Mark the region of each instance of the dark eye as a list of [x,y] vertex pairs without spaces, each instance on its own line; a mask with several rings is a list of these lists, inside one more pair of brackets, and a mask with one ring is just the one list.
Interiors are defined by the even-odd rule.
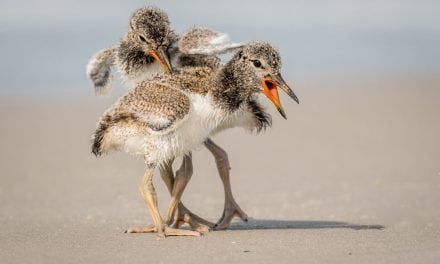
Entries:
[[253,60],[253,63],[255,67],[260,68],[261,66],[261,62],[258,60]]
[[139,39],[143,42],[146,42],[146,39],[142,36],[139,35]]

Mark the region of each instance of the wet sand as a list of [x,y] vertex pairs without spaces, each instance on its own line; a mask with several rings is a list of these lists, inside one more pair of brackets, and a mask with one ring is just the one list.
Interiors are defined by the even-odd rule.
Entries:
[[[89,140],[99,116],[116,97],[98,98],[93,97],[37,100],[18,98],[2,98],[0,106],[1,135],[0,218],[0,263],[267,263],[437,263],[440,257],[440,78],[433,75],[304,82],[296,81],[294,88],[302,104],[296,105],[286,97],[282,98],[288,118],[284,121],[268,103],[267,107],[274,118],[274,126],[261,135],[253,136],[236,129],[217,136],[213,139],[228,151],[231,163],[233,191],[239,204],[253,218],[247,224],[236,220],[229,230],[209,233],[199,238],[172,238],[159,239],[153,234],[123,234],[125,228],[152,222],[137,190],[143,171],[143,161],[124,154],[114,154],[97,160],[90,152]],[[182,201],[196,213],[212,221],[220,217],[223,206],[223,191],[211,155],[202,148],[194,153],[194,173]],[[155,178],[161,209],[165,207],[170,197],[157,174]]]

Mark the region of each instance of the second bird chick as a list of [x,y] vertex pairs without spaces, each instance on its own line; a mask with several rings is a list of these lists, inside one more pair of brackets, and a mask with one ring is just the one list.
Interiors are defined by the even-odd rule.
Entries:
[[152,74],[163,71],[167,73],[171,73],[172,69],[170,58],[170,53],[177,52],[172,50],[172,44],[178,41],[178,36],[171,30],[168,16],[160,9],[153,7],[146,7],[136,11],[130,20],[128,32],[118,44],[111,48],[100,51],[94,56],[87,66],[87,74],[93,82],[95,86],[95,91],[98,95],[107,93],[111,87],[111,66],[116,67],[118,72],[120,72],[123,79],[129,86],[135,85],[141,81],[148,79]]

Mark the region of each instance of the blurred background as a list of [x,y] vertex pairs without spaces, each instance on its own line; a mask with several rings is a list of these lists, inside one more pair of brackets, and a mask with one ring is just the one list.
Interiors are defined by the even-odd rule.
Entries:
[[[137,189],[144,167],[143,161],[119,152],[97,160],[90,152],[90,137],[100,116],[126,89],[118,80],[111,95],[96,98],[92,84],[86,77],[85,67],[90,57],[97,51],[115,44],[125,34],[132,11],[145,5],[154,5],[166,11],[176,32],[181,33],[195,25],[203,25],[228,33],[233,41],[267,40],[280,50],[283,62],[283,75],[300,99],[300,106],[281,94],[288,120],[282,119],[271,104],[265,104],[273,117],[273,127],[255,137],[236,129],[219,134],[213,139],[228,151],[232,168],[231,177],[234,194],[242,209],[254,219],[248,223],[234,222],[231,232],[207,234],[208,238],[177,245],[177,240],[165,240],[179,250],[191,253],[193,245],[210,252],[221,254],[226,250],[237,260],[244,249],[250,249],[247,260],[274,262],[270,256],[289,259],[294,253],[298,260],[321,259],[341,264],[349,249],[366,263],[378,263],[376,255],[387,263],[401,263],[413,260],[436,263],[440,255],[440,104],[440,2],[432,0],[334,1],[310,0],[290,1],[114,1],[0,0],[0,7],[0,212],[0,258],[7,263],[63,262],[68,256],[74,263],[121,262],[159,258],[165,254],[146,250],[156,248],[155,236],[124,236],[121,232],[132,225],[142,225],[152,222]],[[195,212],[213,222],[220,217],[223,207],[223,191],[212,157],[203,147],[194,152],[194,175],[183,197],[184,203]],[[159,177],[155,177],[161,209],[166,206],[169,196]],[[187,254],[187,260],[201,261],[201,255]],[[385,226],[384,230],[368,230],[379,225]],[[222,262],[207,257],[206,261]],[[365,230],[356,234],[352,229]]]
[[440,3],[436,1],[422,0],[353,1],[345,0],[331,1],[219,1],[129,1],[61,1],[49,0],[35,1],[31,0],[23,1],[2,0],[0,12],[0,58],[0,87],[2,95],[62,96],[79,95],[92,95],[90,84],[86,78],[83,70],[90,56],[98,50],[116,43],[126,33],[129,18],[134,10],[146,4],[158,6],[167,12],[175,30],[180,34],[194,25],[204,25],[229,33],[234,41],[266,40],[281,50],[284,63],[284,72],[297,82],[327,78],[352,78],[358,76],[437,73],[440,69],[440,26],[438,19],[440,12]]

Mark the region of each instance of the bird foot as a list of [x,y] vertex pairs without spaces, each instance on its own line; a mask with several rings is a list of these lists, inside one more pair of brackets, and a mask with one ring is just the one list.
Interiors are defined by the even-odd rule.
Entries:
[[136,227],[130,228],[125,231],[125,233],[159,233],[157,234],[159,237],[176,236],[200,236],[201,234],[202,233],[196,231],[190,230],[179,229],[166,226],[161,231],[163,232],[158,232],[158,230],[155,225],[147,225],[149,226],[141,227]]
[[201,236],[201,232],[190,230],[181,229],[169,227],[167,225],[164,229],[164,233],[162,233],[166,236]]
[[173,226],[174,228],[178,228],[185,224],[188,224],[191,230],[202,233],[206,233],[212,230],[215,225],[215,224],[204,219],[196,215],[187,209],[183,204],[179,204],[179,206],[177,210],[177,217],[174,222]]
[[248,217],[248,216],[239,206],[234,200],[230,200],[226,202],[222,216],[217,222],[213,228],[215,231],[227,229],[229,226],[232,220],[235,216],[240,218],[245,222],[247,222],[249,218]]
[[148,225],[144,227],[135,227],[129,228],[123,233],[152,233],[157,232],[157,229],[155,225]]

